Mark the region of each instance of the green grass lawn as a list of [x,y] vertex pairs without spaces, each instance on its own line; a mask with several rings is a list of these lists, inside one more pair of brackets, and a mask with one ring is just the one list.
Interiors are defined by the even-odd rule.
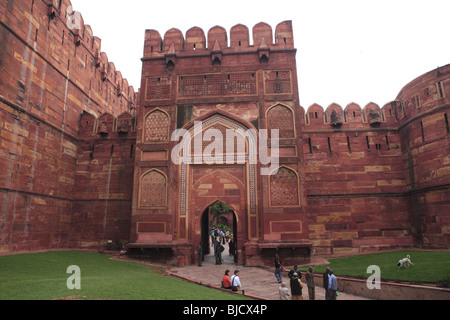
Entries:
[[[373,273],[367,273],[367,268],[371,265],[376,265],[380,267],[382,280],[420,282],[427,283],[450,282],[450,251],[397,251],[395,252],[386,252],[342,258],[332,259],[329,260],[330,264],[313,267],[316,273],[323,273],[327,265],[333,270],[336,276],[347,276],[367,278]],[[405,255],[410,255],[411,260],[414,265],[406,268],[397,269],[397,261],[407,256]],[[308,267],[303,267],[299,270],[306,271]]]
[[[246,296],[227,293],[166,276],[160,274],[147,265],[124,261],[109,259],[110,255],[91,252],[69,251],[49,251],[51,252],[34,253],[0,256],[0,300],[46,300],[77,296],[77,299],[140,300],[145,299],[176,300],[228,300],[247,299]],[[67,280],[73,273],[67,273],[67,268],[72,265],[77,265],[80,269],[81,289],[67,289]]]

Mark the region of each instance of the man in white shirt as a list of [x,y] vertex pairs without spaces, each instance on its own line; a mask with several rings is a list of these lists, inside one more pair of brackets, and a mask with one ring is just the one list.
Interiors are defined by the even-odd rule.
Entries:
[[237,286],[237,290],[239,290],[241,289],[241,285],[239,277],[239,270],[235,270],[234,273],[230,278],[232,289],[234,285],[236,288]]

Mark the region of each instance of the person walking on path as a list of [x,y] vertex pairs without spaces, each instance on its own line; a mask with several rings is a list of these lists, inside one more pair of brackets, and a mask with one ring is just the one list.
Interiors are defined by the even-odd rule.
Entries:
[[337,279],[335,275],[334,274],[333,270],[330,270],[329,275],[329,281],[327,294],[329,295],[328,300],[336,300],[337,284]]
[[220,242],[216,241],[215,252],[214,251],[215,257],[215,264],[217,265],[221,265],[222,263],[222,252],[224,251],[224,247],[222,246]]
[[230,256],[234,256],[235,252],[235,248],[234,244],[233,235],[230,236],[229,247],[229,254]]
[[307,271],[305,276],[306,280],[306,283],[308,288],[309,300],[315,300],[315,288],[314,277],[315,277],[313,268],[310,266]]
[[301,282],[297,273],[293,273],[292,277],[290,281],[290,285],[291,289],[292,300],[303,300],[302,293],[303,284]]
[[213,228],[211,231],[211,245],[213,248],[215,241],[215,232]]
[[323,274],[323,287],[325,290],[325,300],[328,300],[328,295],[329,275],[330,268],[328,266]]
[[276,254],[274,259],[275,271],[274,273],[276,278],[279,284],[280,283],[282,282],[282,278],[281,273],[283,269],[282,261],[278,254]]
[[198,266],[202,266],[203,256],[203,250],[201,242],[198,247]]

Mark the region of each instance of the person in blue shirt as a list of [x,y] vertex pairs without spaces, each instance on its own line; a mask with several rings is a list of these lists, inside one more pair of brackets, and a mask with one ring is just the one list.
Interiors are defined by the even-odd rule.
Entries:
[[334,274],[333,270],[331,270],[329,271],[328,288],[327,292],[328,298],[328,300],[336,300],[337,284],[337,279],[335,275]]

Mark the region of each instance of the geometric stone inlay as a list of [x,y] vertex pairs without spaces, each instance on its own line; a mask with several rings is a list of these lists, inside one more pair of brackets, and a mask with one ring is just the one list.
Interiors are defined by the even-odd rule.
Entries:
[[145,120],[144,129],[144,143],[157,142],[167,142],[169,139],[168,135],[169,125],[169,118],[167,114],[159,110],[155,110],[148,115]]
[[289,169],[285,167],[281,167],[276,174],[270,176],[270,194],[271,206],[294,206],[299,205],[298,188],[298,179],[297,175],[294,171]]
[[265,71],[265,90],[266,94],[274,94],[287,93],[291,93],[291,71]]
[[293,114],[291,110],[287,107],[280,105],[276,105],[278,106],[273,107],[268,111],[267,118],[267,124],[269,131],[269,135],[272,129],[279,129],[279,139],[286,138],[295,138],[294,123]]
[[166,179],[165,175],[155,170],[152,170],[144,175],[141,180],[140,191],[140,207],[166,207],[167,189]]

